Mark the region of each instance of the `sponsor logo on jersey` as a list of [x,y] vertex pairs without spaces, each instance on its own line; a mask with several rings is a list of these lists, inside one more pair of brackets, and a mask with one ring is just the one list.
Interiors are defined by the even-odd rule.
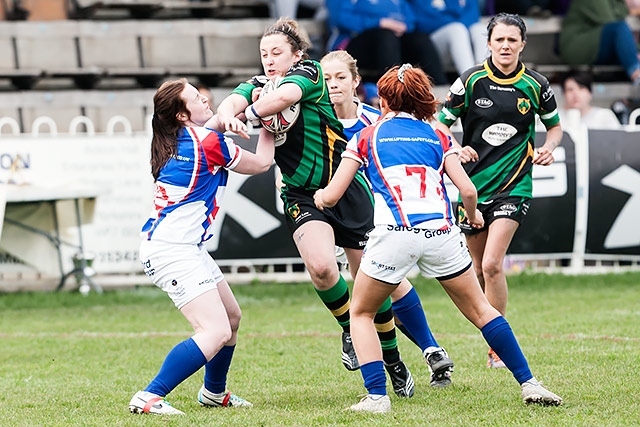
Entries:
[[545,102],[552,98],[554,96],[554,92],[552,88],[549,86],[546,91],[542,94],[542,98]]
[[480,108],[489,108],[493,106],[493,101],[487,98],[480,98],[475,101],[475,105]]
[[503,144],[517,133],[517,129],[513,126],[509,124],[505,123],[497,123],[499,124],[494,124],[485,129],[482,134],[482,138],[489,144],[493,146],[499,146]]
[[523,115],[527,113],[530,109],[531,105],[530,100],[526,98],[518,98],[517,101],[517,107],[519,112]]
[[491,85],[489,85],[489,89],[492,90],[510,92],[514,92],[516,91],[515,88],[511,87],[506,87]]

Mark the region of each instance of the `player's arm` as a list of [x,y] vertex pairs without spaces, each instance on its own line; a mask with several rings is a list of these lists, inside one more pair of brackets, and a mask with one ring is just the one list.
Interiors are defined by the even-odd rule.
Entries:
[[297,84],[290,82],[285,82],[269,93],[265,94],[251,105],[251,113],[255,114],[258,118],[268,116],[279,112],[300,101],[303,95],[302,89]]
[[271,166],[273,162],[275,148],[274,141],[274,134],[261,127],[255,153],[245,150],[243,151],[242,156],[238,164],[232,169],[236,172],[243,174],[259,174],[267,171]]
[[462,166],[455,151],[451,150],[445,158],[444,163],[444,169],[454,185],[458,188],[466,213],[468,220],[472,227],[476,228],[480,228],[484,226],[484,220],[481,213],[477,208],[477,191],[473,183],[468,176]]
[[343,157],[334,176],[328,185],[323,189],[318,189],[314,195],[314,201],[317,208],[321,210],[325,207],[333,207],[339,200],[345,192],[356,174],[361,165],[361,163],[349,157]]
[[547,129],[546,137],[544,145],[536,150],[533,160],[534,164],[546,166],[552,164],[554,161],[553,152],[556,147],[560,145],[562,139],[563,133],[560,123]]
[[236,118],[232,119],[228,121],[228,127],[220,120],[220,116],[218,114],[214,114],[214,116],[205,123],[204,127],[215,130],[219,132],[223,133],[228,130],[233,132],[245,139],[249,139],[250,138],[247,132],[247,126],[240,120]]
[[230,130],[235,132],[233,128],[239,115],[243,113],[249,103],[244,96],[236,93],[230,93],[220,104],[217,109],[217,119],[225,131]]
[[451,138],[453,146],[459,150],[459,158],[460,162],[464,163],[473,162],[477,161],[479,157],[476,151],[470,146],[462,147],[456,139],[451,131],[450,127],[438,120],[434,121],[434,127],[444,133]]

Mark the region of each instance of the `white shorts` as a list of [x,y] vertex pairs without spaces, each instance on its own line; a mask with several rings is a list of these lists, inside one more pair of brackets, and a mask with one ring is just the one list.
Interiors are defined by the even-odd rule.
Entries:
[[166,292],[179,310],[186,304],[205,292],[217,288],[217,284],[222,281],[224,277],[219,267],[208,253],[204,244],[197,245],[185,244],[173,244],[143,240],[140,246],[139,256],[145,273],[157,287]]
[[417,265],[424,276],[431,277],[441,280],[455,277],[467,270],[471,264],[471,258],[463,236],[457,226],[442,230],[435,230],[387,225],[376,225],[370,235],[366,245],[360,267],[363,273],[379,281],[396,285]]

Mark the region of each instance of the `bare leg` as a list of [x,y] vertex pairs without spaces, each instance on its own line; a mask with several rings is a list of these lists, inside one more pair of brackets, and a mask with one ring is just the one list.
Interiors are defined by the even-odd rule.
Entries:
[[382,360],[382,351],[374,323],[374,318],[378,309],[394,289],[394,286],[382,283],[370,277],[363,273],[359,273],[356,278],[354,285],[351,309],[351,327],[353,343],[359,360],[361,365],[374,361]]
[[499,219],[492,223],[489,228],[482,258],[482,275],[484,279],[484,291],[490,303],[494,307],[504,316],[506,313],[508,294],[508,290],[506,277],[503,265],[505,256],[512,239],[518,227],[518,222],[508,219]]
[[329,224],[321,221],[311,221],[298,228],[294,233],[293,238],[302,259],[311,277],[311,280],[315,288],[322,291],[329,289],[337,283],[340,275],[335,257],[335,243],[333,230]]

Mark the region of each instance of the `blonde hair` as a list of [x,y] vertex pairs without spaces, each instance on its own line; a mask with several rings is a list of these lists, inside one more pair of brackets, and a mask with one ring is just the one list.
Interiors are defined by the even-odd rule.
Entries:
[[321,64],[327,62],[336,60],[346,65],[354,80],[360,80],[361,78],[358,71],[357,64],[357,60],[352,57],[347,51],[341,50],[336,50],[327,53],[321,60]]

